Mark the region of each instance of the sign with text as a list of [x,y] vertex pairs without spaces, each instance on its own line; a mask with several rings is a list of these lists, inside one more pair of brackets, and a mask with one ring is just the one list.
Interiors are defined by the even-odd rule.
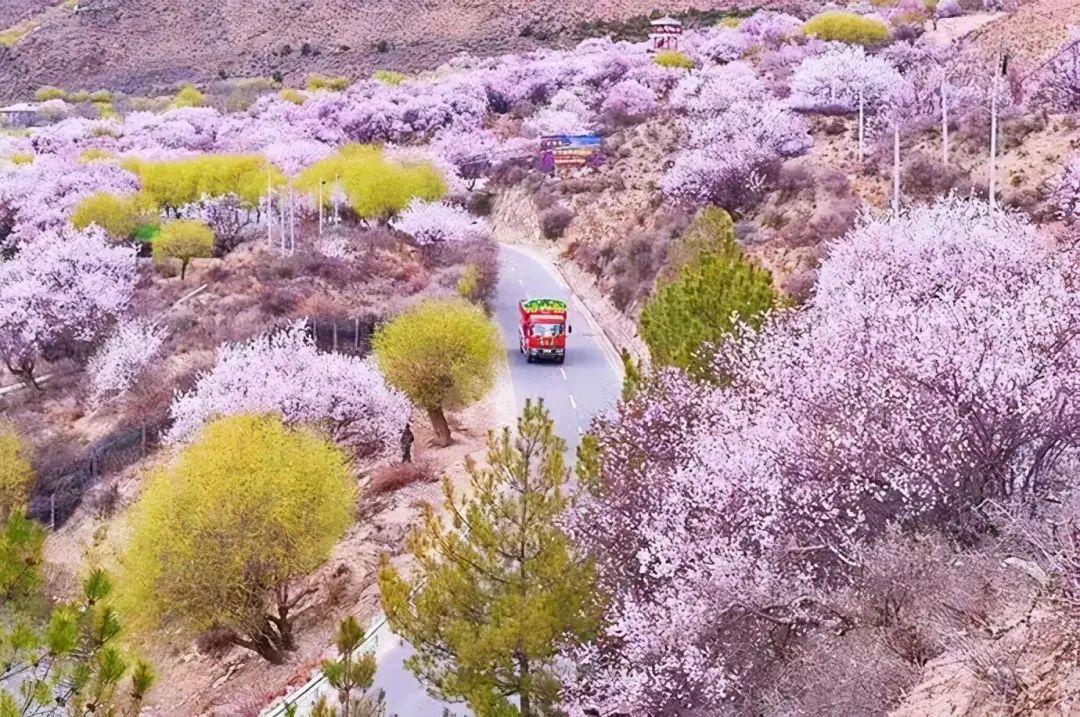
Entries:
[[586,135],[546,135],[541,138],[541,149],[540,166],[541,170],[551,172],[557,169],[587,166],[597,166],[602,160],[602,139],[597,134]]

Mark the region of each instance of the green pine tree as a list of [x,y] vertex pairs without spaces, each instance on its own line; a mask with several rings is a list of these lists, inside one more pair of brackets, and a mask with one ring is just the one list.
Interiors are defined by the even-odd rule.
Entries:
[[569,476],[563,461],[565,442],[554,434],[553,423],[542,403],[527,402],[514,437],[508,429],[489,435],[487,468],[469,462],[470,488],[463,496],[456,493],[448,479],[443,481],[450,526],[429,506],[422,524],[410,537],[409,546],[420,568],[416,579],[408,582],[384,559],[380,577],[383,605],[392,628],[418,649],[406,664],[441,699],[466,702],[479,717],[554,715],[561,686],[555,667],[557,653],[571,643],[589,638],[597,628],[600,612],[592,565],[576,555],[568,538],[560,528],[560,518],[570,502],[563,491]]
[[356,654],[365,639],[364,630],[351,615],[341,623],[336,641],[337,648],[341,656],[336,660],[325,660],[322,664],[322,670],[329,684],[336,690],[339,709],[331,705],[328,699],[323,695],[313,709],[311,717],[385,717],[385,695],[381,690],[374,694],[367,694],[374,681],[377,664],[373,653]]
[[771,274],[745,258],[731,228],[730,220],[723,210],[713,209],[703,211],[688,231],[683,244],[674,251],[674,265],[679,267],[677,274],[666,283],[661,279],[661,286],[641,312],[641,331],[655,365],[670,365],[682,368],[698,378],[712,378],[709,359],[700,352],[703,345],[720,342],[741,321],[757,327],[767,311],[777,303],[778,297],[773,287]]

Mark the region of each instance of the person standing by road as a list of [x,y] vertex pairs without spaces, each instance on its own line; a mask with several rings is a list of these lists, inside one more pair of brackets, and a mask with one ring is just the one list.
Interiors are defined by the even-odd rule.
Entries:
[[402,463],[412,463],[412,445],[414,442],[414,436],[411,430],[411,424],[407,423],[403,430],[401,438],[402,458]]

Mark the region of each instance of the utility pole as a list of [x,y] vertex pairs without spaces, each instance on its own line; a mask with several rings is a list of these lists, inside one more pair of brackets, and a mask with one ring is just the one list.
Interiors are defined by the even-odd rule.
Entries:
[[864,98],[863,89],[860,85],[859,91],[858,124],[858,158],[861,166],[864,159]]
[[996,186],[997,125],[998,80],[1000,75],[1004,75],[1007,69],[1008,57],[999,50],[995,57],[991,87],[991,121],[990,154],[989,189],[989,205],[991,209],[997,208],[996,195]]
[[272,228],[273,224],[272,217],[273,196],[272,191],[272,182],[271,173],[268,172],[266,203],[267,203],[266,210],[267,234],[268,248],[272,248],[273,244],[272,237]]
[[325,181],[320,180],[318,195],[318,215],[319,219],[318,230],[319,237],[321,238],[323,234],[323,198]]
[[947,83],[943,77],[941,87],[942,125],[942,141],[943,163],[947,165],[949,160],[949,139],[948,116],[948,95],[946,87]]
[[893,134],[893,151],[894,157],[893,180],[893,199],[892,206],[894,214],[899,214],[900,206],[900,142],[899,123],[897,119],[894,119]]

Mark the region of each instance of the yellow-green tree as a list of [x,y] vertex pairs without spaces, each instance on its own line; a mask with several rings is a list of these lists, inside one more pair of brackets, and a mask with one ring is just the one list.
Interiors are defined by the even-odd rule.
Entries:
[[[429,163],[399,164],[388,160],[379,146],[354,144],[343,147],[339,153],[315,164],[297,178],[296,186],[316,198],[321,187],[341,186],[351,208],[362,219],[386,220],[406,208],[413,199],[433,201],[444,197],[448,188],[441,174]],[[323,202],[329,204],[331,197],[331,191],[323,191]]]
[[814,16],[804,24],[804,34],[826,41],[835,41],[868,46],[879,45],[888,41],[891,36],[888,26],[881,20],[843,11],[827,11]]
[[86,197],[76,207],[72,215],[72,224],[79,229],[83,229],[93,224],[98,225],[115,240],[126,240],[132,238],[138,229],[151,214],[145,204],[135,197],[124,197],[105,192]]
[[204,222],[197,220],[177,220],[164,225],[159,233],[153,241],[153,255],[156,262],[163,263],[171,259],[181,261],[181,281],[185,278],[187,267],[191,259],[212,257],[214,247],[214,233],[211,227]]
[[[412,581],[404,579],[384,558],[379,577],[383,606],[393,630],[411,642],[418,652],[405,663],[433,692],[450,701],[465,701],[478,717],[554,715],[562,685],[559,679],[558,654],[572,645],[593,638],[602,612],[592,565],[577,554],[559,522],[570,504],[566,492],[568,475],[563,458],[565,444],[554,432],[553,423],[542,404],[527,403],[513,437],[508,428],[489,436],[486,468],[469,461],[470,489],[459,495],[448,478],[443,482],[449,526],[432,506],[425,506],[424,522],[410,535],[408,546],[420,569]],[[509,701],[516,695],[518,707]]]
[[334,444],[308,429],[288,429],[277,416],[237,415],[208,424],[195,442],[183,449],[172,465],[153,475],[131,518],[132,536],[123,561],[127,604],[134,613],[144,617],[147,629],[167,622],[195,633],[215,628],[226,631],[233,643],[252,650],[274,664],[283,662],[286,652],[294,650],[293,611],[315,588],[297,586],[297,581],[323,563],[352,522],[356,490],[345,455]]
[[482,398],[493,385],[497,360],[504,350],[498,330],[480,308],[464,300],[432,300],[421,303],[380,329],[374,338],[373,345],[377,361],[390,383],[403,392],[416,404],[428,412],[440,445],[450,445],[451,435],[444,411],[465,406]]
[[0,522],[6,521],[13,512],[25,510],[33,473],[27,444],[11,425],[0,424]]
[[126,160],[122,166],[139,176],[142,193],[151,204],[168,212],[206,197],[219,197],[232,194],[240,198],[247,207],[254,208],[268,191],[268,185],[278,187],[285,183],[283,175],[260,155],[204,155],[198,157],[162,162],[146,162],[135,159]]

